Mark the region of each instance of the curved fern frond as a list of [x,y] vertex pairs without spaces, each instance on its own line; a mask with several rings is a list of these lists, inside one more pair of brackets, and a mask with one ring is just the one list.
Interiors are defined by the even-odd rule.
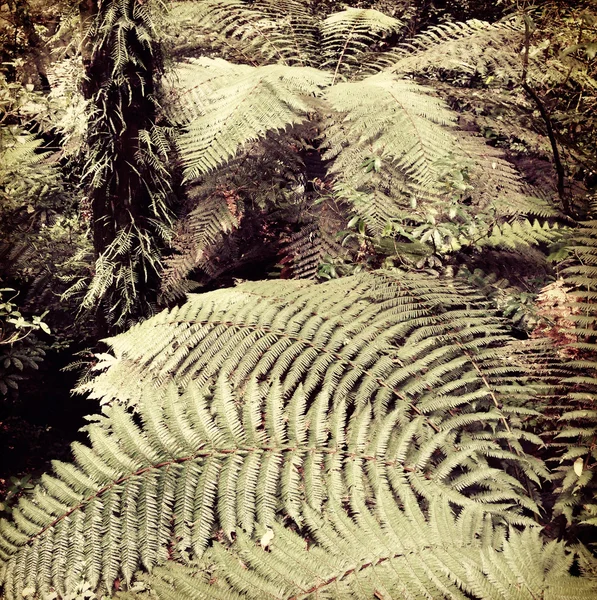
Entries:
[[346,71],[359,65],[362,55],[370,49],[373,44],[402,27],[403,23],[397,19],[384,14],[374,9],[364,9],[348,8],[342,11],[331,15],[321,22],[322,50],[323,60],[322,67],[333,69],[334,73],[333,82],[335,82],[342,71]]
[[507,81],[519,80],[522,67],[522,60],[520,54],[524,39],[524,28],[517,17],[493,24],[477,20],[444,23],[430,28],[419,34],[393,51],[371,56],[365,63],[363,69],[370,72],[384,69],[403,75],[416,73],[418,76],[434,74],[440,70],[461,73],[469,76],[478,75],[485,78],[491,75],[495,78]]
[[[1,579],[6,599],[20,598],[29,585],[43,595],[56,591],[64,597],[83,579],[94,589],[110,591],[116,578],[130,583],[138,567],[149,569],[172,558],[180,562],[202,555],[217,534],[231,540],[274,526],[280,516],[302,527],[341,505],[364,518],[371,509],[385,528],[393,527],[394,517],[382,517],[396,503],[408,521],[442,527],[434,508],[437,503],[471,521],[534,526],[530,515],[539,510],[533,496],[535,484],[548,475],[542,463],[524,449],[541,442],[525,426],[524,419],[536,413],[526,405],[535,390],[505,344],[509,339],[502,321],[488,313],[485,303],[461,282],[399,273],[366,275],[315,285],[302,282],[257,282],[194,297],[185,305],[168,311],[108,341],[116,356],[105,355],[98,368],[111,367],[86,387],[110,405],[101,419],[88,427],[92,447],[74,444],[75,464],[54,463],[54,476],[44,475],[34,494],[15,507],[12,522],[0,522]],[[346,517],[334,523],[342,534],[349,527]],[[134,404],[139,415],[133,418],[121,404]]]
[[243,145],[252,140],[261,139],[270,131],[282,130],[291,125],[303,122],[315,108],[315,97],[321,95],[321,89],[330,83],[330,74],[306,67],[290,67],[279,65],[252,67],[245,65],[234,65],[223,60],[199,59],[190,62],[179,69],[179,81],[180,113],[171,115],[177,122],[185,125],[186,130],[178,140],[185,167],[185,179],[190,180],[215,168],[234,156]]
[[277,524],[270,530],[270,543],[263,547],[241,534],[230,548],[218,543],[211,549],[200,566],[192,567],[172,564],[157,569],[149,581],[160,600],[190,600],[220,598],[243,598],[312,599],[324,597],[332,599],[397,598],[443,598],[453,600],[510,600],[514,598],[562,598],[578,600],[595,597],[597,586],[594,581],[571,576],[570,571],[575,555],[560,543],[544,544],[537,529],[503,531],[494,529],[488,520],[479,519],[465,511],[457,520],[445,507],[434,505],[431,511],[433,518],[428,523],[420,515],[417,519],[398,508],[387,498],[374,511],[363,505],[351,520],[338,505],[325,514],[326,520],[311,512],[308,519],[309,531],[316,544]]
[[[118,358],[88,389],[106,404],[117,399],[137,406],[146,390],[175,380],[184,387],[191,381],[207,385],[218,372],[228,377],[235,389],[243,390],[250,378],[274,377],[282,382],[284,397],[294,393],[300,382],[308,396],[322,388],[330,391],[332,407],[348,399],[356,408],[372,404],[375,418],[394,413],[438,433],[449,409],[451,418],[462,412],[462,420],[448,421],[447,430],[476,421],[479,410],[488,412],[484,418],[496,419],[505,426],[506,415],[499,417],[502,394],[513,394],[511,401],[519,404],[531,390],[514,385],[517,367],[503,362],[494,346],[506,337],[500,321],[482,316],[484,304],[459,283],[449,292],[432,280],[404,275],[399,282],[391,278],[366,276],[331,282],[322,286],[285,282],[283,294],[278,284],[246,284],[231,293],[214,292],[197,303],[191,303],[154,319],[150,335],[142,328],[133,328],[127,335],[109,340]],[[527,433],[506,433],[502,439],[514,456],[523,454],[516,437]],[[473,312],[463,319],[459,303],[464,299]],[[124,395],[122,381],[137,381],[136,390],[130,385]],[[494,442],[500,435],[473,434]],[[456,381],[463,369],[467,374],[459,385]],[[350,299],[361,298],[355,306]]]
[[[301,525],[305,514],[320,513],[330,497],[338,501],[348,493],[353,510],[360,511],[382,490],[387,503],[394,493],[406,504],[407,513],[421,514],[410,486],[430,502],[443,498],[462,507],[466,514],[494,514],[523,523],[521,516],[508,515],[520,492],[515,480],[478,460],[491,444],[460,440],[457,452],[437,464],[438,476],[424,475],[434,462],[431,455],[448,438],[458,439],[446,431],[433,437],[422,435],[421,420],[401,424],[397,410],[375,424],[368,406],[350,413],[345,402],[332,409],[325,391],[309,400],[300,385],[286,402],[279,381],[269,387],[250,382],[240,405],[224,379],[220,377],[212,393],[204,393],[192,383],[181,398],[171,385],[162,398],[148,398],[139,409],[141,429],[118,404],[107,411],[108,426],[92,424],[88,429],[92,448],[74,444],[75,466],[54,462],[55,477],[45,476],[32,499],[23,500],[13,512],[14,524],[0,523],[0,557],[6,561],[5,598],[18,598],[31,580],[43,595],[53,587],[66,595],[82,577],[93,586],[110,590],[115,578],[122,576],[128,584],[140,565],[149,570],[169,557],[184,561],[186,556],[201,556],[211,540],[216,524],[230,541],[243,531],[250,535],[255,528],[273,527],[277,514],[285,514]],[[463,492],[478,487],[483,491],[468,498]],[[34,564],[29,561],[31,551],[37,556]]]

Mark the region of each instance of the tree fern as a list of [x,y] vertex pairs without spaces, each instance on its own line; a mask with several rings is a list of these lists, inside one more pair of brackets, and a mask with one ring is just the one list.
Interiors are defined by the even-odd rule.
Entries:
[[161,251],[168,237],[173,215],[170,210],[172,195],[171,175],[168,163],[172,148],[166,131],[157,121],[157,102],[162,65],[157,24],[165,7],[160,0],[140,3],[132,0],[111,0],[107,2],[90,2],[81,8],[82,16],[87,10],[90,25],[82,45],[86,70],[83,86],[88,115],[82,179],[91,205],[94,249],[96,261],[95,273],[86,297],[85,306],[95,308],[98,327],[105,332],[122,327],[130,320],[151,314],[152,301],[157,295]]
[[[228,162],[248,141],[260,141],[297,123],[311,123],[320,138],[307,140],[326,161],[327,185],[335,190],[335,200],[345,206],[365,224],[369,236],[392,235],[395,249],[413,242],[414,230],[424,224],[430,211],[440,227],[458,230],[449,244],[440,244],[440,255],[491,236],[491,231],[509,230],[508,223],[533,215],[542,219],[557,214],[549,194],[542,203],[535,200],[544,193],[528,184],[503,150],[488,146],[483,138],[461,130],[457,113],[438,97],[437,67],[470,76],[492,77],[501,83],[519,78],[523,60],[518,55],[525,32],[516,18],[492,25],[478,21],[445,24],[428,30],[390,52],[378,52],[389,35],[405,35],[401,21],[372,9],[351,8],[317,19],[312,4],[253,2],[213,0],[180,8],[187,14],[194,14],[200,29],[218,41],[213,49],[237,63],[204,59],[179,69],[179,101],[170,116],[183,127],[179,148],[190,181]],[[483,223],[472,225],[470,234],[459,231],[469,225],[467,216],[453,220],[452,211],[478,213]],[[466,174],[469,187],[458,190],[450,177],[457,169]],[[542,235],[534,234],[514,236],[519,244],[535,243]],[[411,80],[414,75],[427,78],[427,87]],[[439,250],[436,243],[427,253],[435,255]],[[363,78],[366,73],[385,71]]]
[[[203,553],[219,530],[229,539],[273,526],[283,516],[302,528],[313,510],[322,517],[334,499],[346,504],[355,515],[371,502],[380,509],[381,496],[394,499],[409,518],[421,511],[434,521],[432,505],[438,502],[472,518],[490,518],[496,523],[533,526],[538,509],[535,485],[548,474],[541,462],[525,452],[527,447],[540,441],[524,426],[525,417],[536,413],[526,405],[535,392],[521,369],[509,360],[504,326],[469,289],[455,281],[440,282],[423,276],[378,274],[344,279],[321,285],[254,283],[191,298],[188,304],[165,313],[108,342],[116,355],[106,355],[97,368],[111,367],[87,387],[109,407],[105,416],[88,427],[92,447],[74,444],[75,465],[54,463],[55,475],[45,475],[35,493],[14,510],[14,523],[1,522],[2,577],[6,598],[15,598],[31,584],[43,594],[55,588],[62,597],[81,580],[109,591],[117,577],[129,583],[139,566],[148,569],[171,558],[184,562]],[[122,405],[133,405],[139,415],[133,419]]]

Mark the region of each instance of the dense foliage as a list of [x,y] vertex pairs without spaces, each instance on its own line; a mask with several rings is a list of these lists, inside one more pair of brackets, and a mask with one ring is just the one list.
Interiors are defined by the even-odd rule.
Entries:
[[5,598],[299,598],[597,598],[597,563],[591,543],[597,524],[596,188],[597,14],[590,2],[525,3],[378,1],[218,0],[108,0],[46,6],[31,0],[10,0],[0,6],[3,66],[0,87],[0,407],[26,406],[33,373],[50,349],[84,368],[77,390],[99,405],[85,430],[90,444],[72,444],[73,462],[60,462],[32,488],[11,490],[0,526],[0,584]]

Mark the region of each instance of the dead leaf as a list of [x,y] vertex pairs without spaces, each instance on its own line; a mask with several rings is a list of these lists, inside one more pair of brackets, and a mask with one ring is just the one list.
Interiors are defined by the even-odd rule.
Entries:
[[260,545],[262,546],[263,550],[267,550],[269,547],[274,538],[274,531],[268,528],[262,537],[261,536]]
[[584,460],[582,457],[578,457],[580,458],[577,458],[573,465],[574,471],[579,478],[582,474],[584,465]]

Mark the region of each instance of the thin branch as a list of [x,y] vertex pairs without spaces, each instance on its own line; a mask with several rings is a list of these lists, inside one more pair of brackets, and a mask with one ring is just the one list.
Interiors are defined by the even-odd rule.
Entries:
[[557,188],[558,194],[564,213],[573,219],[570,203],[565,190],[565,173],[550,116],[544,104],[533,88],[529,85],[528,80],[529,52],[531,36],[530,19],[529,15],[524,15],[525,34],[523,54],[523,66],[521,78],[521,86],[536,105],[545,124],[549,140],[551,145],[557,177]]

